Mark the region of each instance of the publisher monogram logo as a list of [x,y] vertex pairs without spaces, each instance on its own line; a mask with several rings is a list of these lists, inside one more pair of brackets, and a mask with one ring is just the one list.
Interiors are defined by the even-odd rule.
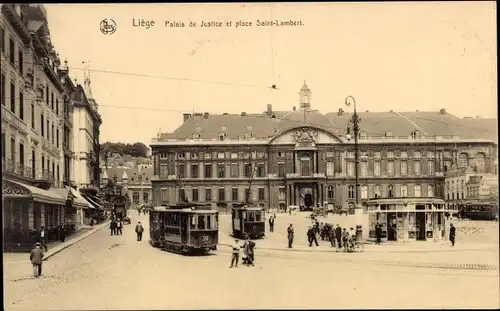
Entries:
[[100,25],[100,29],[103,34],[108,35],[114,34],[117,28],[116,22],[112,19],[105,19],[101,21]]

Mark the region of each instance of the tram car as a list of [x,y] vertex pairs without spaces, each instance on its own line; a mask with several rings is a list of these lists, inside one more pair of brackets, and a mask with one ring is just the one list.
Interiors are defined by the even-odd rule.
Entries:
[[154,247],[161,248],[166,251],[182,254],[204,254],[217,249],[218,239],[218,212],[211,209],[211,204],[177,204],[179,205],[160,206],[150,209],[149,216],[150,244]]
[[235,237],[244,238],[247,234],[251,239],[262,238],[265,236],[265,211],[263,207],[257,206],[251,206],[247,204],[243,203],[234,203],[232,210],[232,222],[233,236]]

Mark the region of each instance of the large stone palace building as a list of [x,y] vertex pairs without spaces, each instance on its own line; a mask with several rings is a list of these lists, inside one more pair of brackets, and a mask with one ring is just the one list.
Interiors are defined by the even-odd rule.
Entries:
[[[338,112],[323,114],[311,108],[311,92],[304,81],[300,94],[300,108],[293,107],[292,111],[274,111],[269,104],[265,112],[258,114],[247,113],[214,115],[207,113],[184,114],[184,123],[172,133],[159,133],[151,142],[153,158],[154,174],[152,182],[153,204],[174,203],[185,197],[190,201],[209,202],[225,204],[244,200],[250,177],[254,174],[250,193],[251,200],[264,206],[284,208],[290,205],[312,206],[318,204],[332,204],[346,208],[353,205],[355,200],[355,180],[354,141],[347,139],[346,130],[353,115],[339,108]],[[492,172],[494,160],[497,156],[497,119],[471,118],[458,118],[442,110],[435,112],[396,112],[360,112],[359,155],[360,197],[363,202],[376,197],[444,197],[444,172],[455,167],[475,167],[478,171]]]

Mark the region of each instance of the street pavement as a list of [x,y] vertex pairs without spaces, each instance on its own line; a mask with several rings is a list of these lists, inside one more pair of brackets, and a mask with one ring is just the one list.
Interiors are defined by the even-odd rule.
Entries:
[[[499,308],[499,269],[476,269],[473,265],[493,265],[494,252],[498,263],[498,250],[469,249],[421,253],[402,253],[380,252],[349,253],[313,250],[289,252],[283,249],[274,250],[259,248],[266,240],[286,243],[286,228],[290,220],[278,214],[275,234],[268,234],[265,239],[256,241],[256,267],[241,266],[229,270],[230,249],[221,245],[213,255],[197,257],[173,254],[151,247],[148,242],[147,216],[131,212],[132,224],[125,226],[123,236],[110,236],[107,228],[98,231],[45,261],[43,277],[31,278],[32,270],[28,260],[6,267],[4,271],[4,305],[6,310],[81,310],[104,309],[135,309],[292,308]],[[220,222],[220,240],[232,241],[228,230],[230,223],[221,215]],[[144,224],[146,230],[142,242],[135,241],[134,225],[138,219]],[[305,242],[296,229],[297,247]],[[321,242],[320,248],[328,249],[327,242]]]

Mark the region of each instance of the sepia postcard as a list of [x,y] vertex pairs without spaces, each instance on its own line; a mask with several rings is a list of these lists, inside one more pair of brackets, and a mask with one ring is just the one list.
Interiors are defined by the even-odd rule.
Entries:
[[496,309],[500,308],[498,175],[497,6],[493,1],[332,2],[25,4],[1,3],[0,19],[3,278],[4,310],[331,309]]

